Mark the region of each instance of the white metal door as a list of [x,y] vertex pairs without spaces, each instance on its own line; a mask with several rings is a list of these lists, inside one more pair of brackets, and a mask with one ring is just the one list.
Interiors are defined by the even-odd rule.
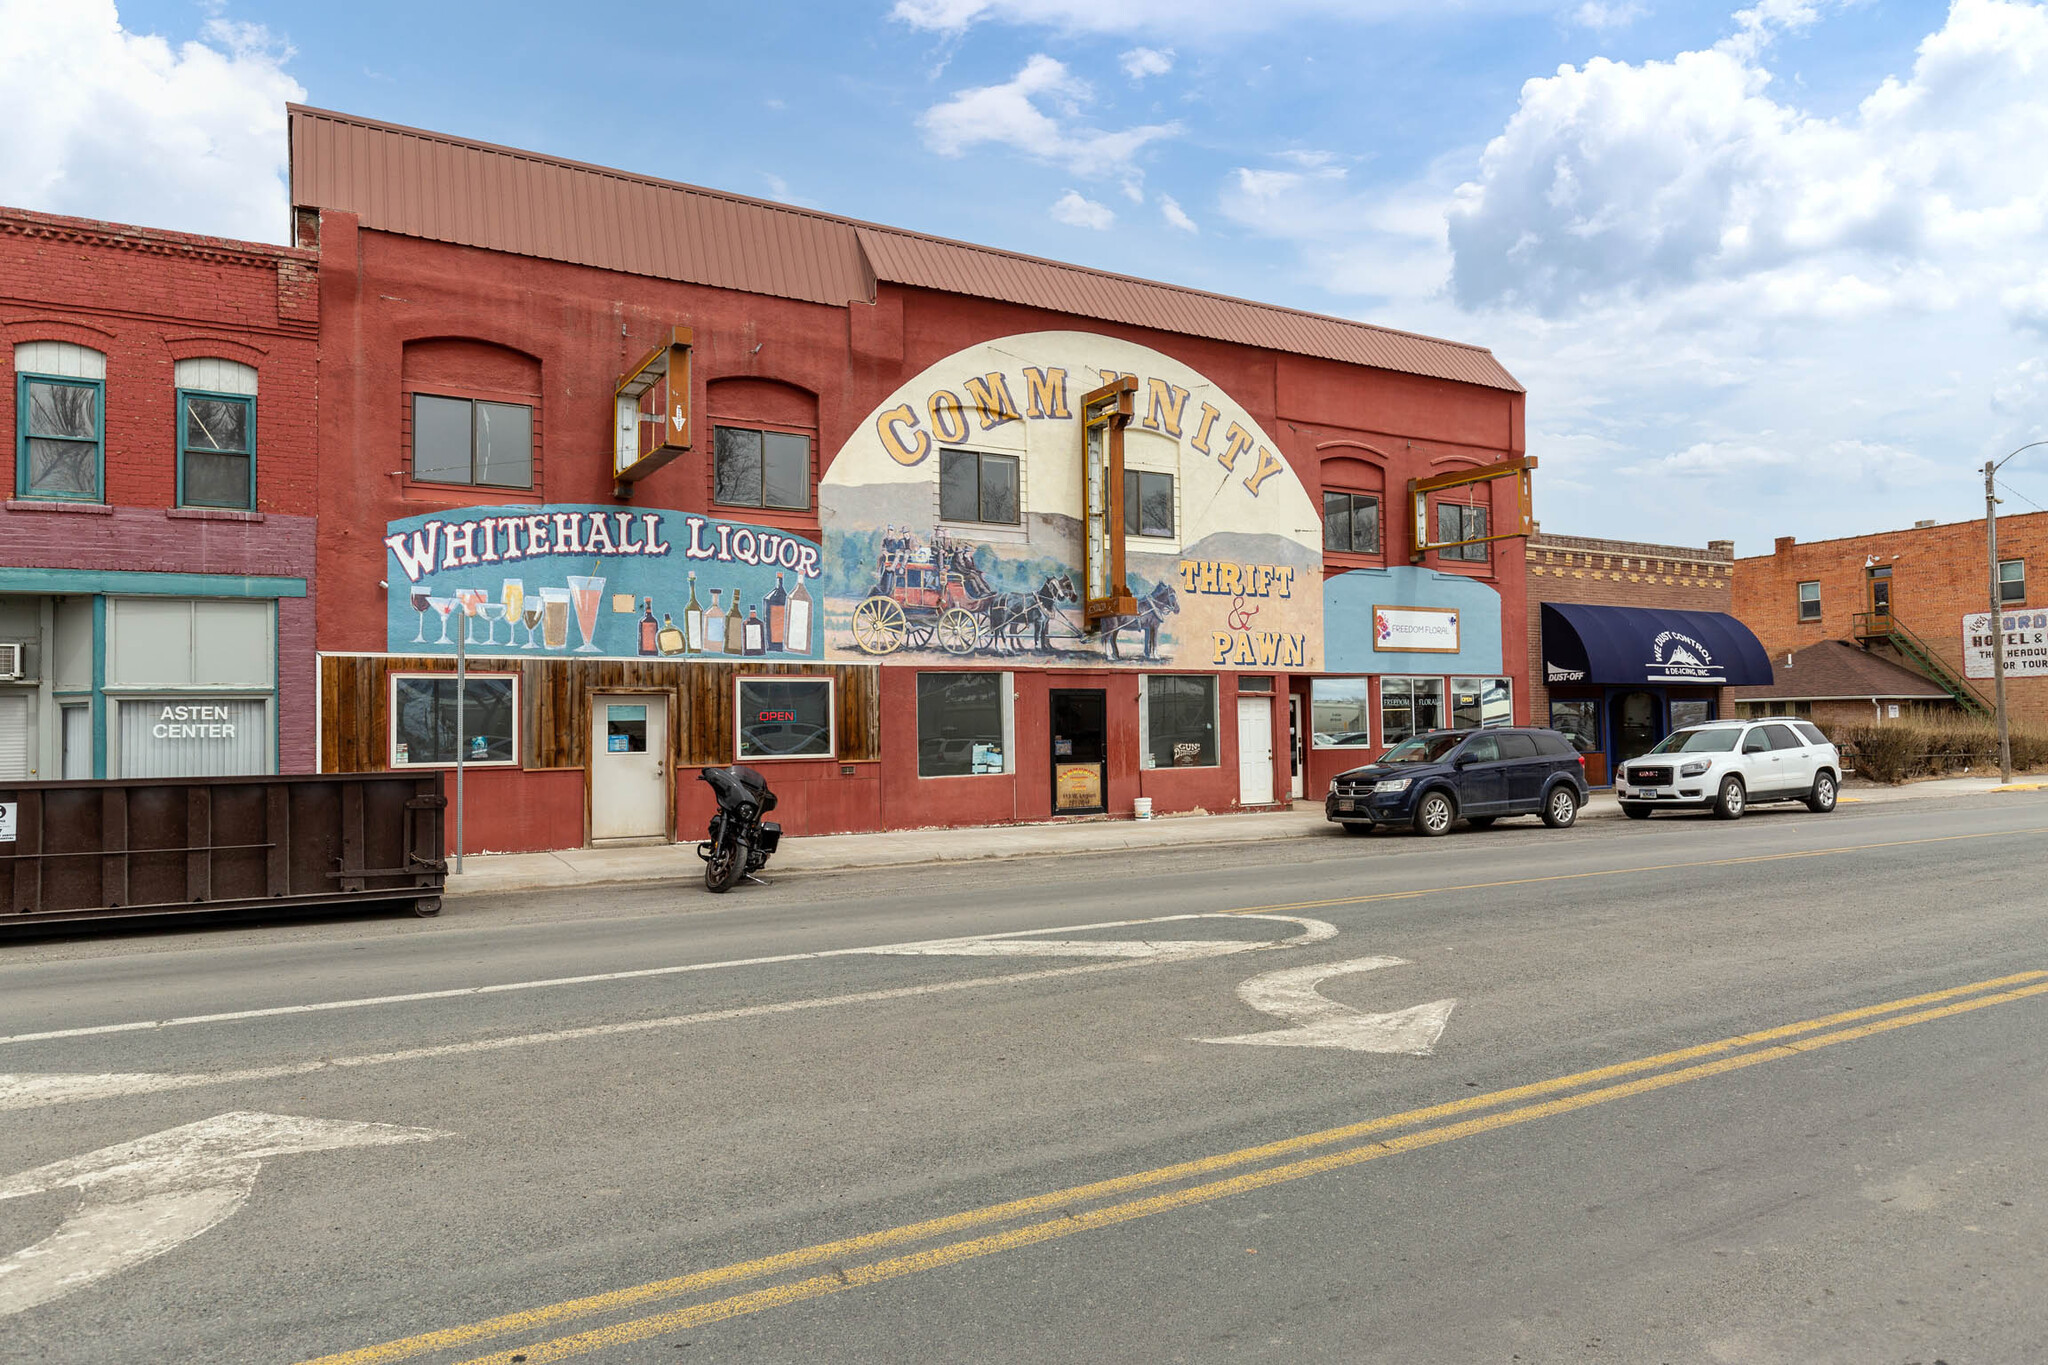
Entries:
[[1238,700],[1238,741],[1241,805],[1270,804],[1274,798],[1274,783],[1271,697],[1263,696],[1240,696]]
[[599,695],[591,697],[590,790],[591,840],[665,838],[668,831],[667,696],[655,694]]

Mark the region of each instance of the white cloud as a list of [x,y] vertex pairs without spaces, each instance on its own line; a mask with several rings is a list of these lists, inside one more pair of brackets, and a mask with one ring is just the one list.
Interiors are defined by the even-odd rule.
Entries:
[[1072,226],[1096,230],[1106,230],[1115,222],[1115,213],[1105,205],[1085,198],[1077,191],[1070,189],[1050,209],[1051,216],[1057,221]]
[[[1441,11],[1428,0],[1268,0],[1256,5],[1237,0],[897,0],[890,11],[893,19],[927,31],[958,35],[980,21],[1046,27],[1069,33],[1159,33],[1180,40],[1267,30],[1281,23],[1299,19],[1351,24],[1373,22],[1398,16]],[[1508,10],[1536,12],[1552,7],[1551,0],[1480,0],[1476,7],[1482,12]]]
[[1122,70],[1134,81],[1140,81],[1150,76],[1164,75],[1172,69],[1175,55],[1171,48],[1163,50],[1140,46],[1123,53],[1119,59]]
[[1164,194],[1157,196],[1162,214],[1168,224],[1175,229],[1192,234],[1199,233],[1199,228],[1174,197]]
[[1618,0],[1614,3],[1607,3],[1603,0],[1585,0],[1573,13],[1574,23],[1599,32],[1608,32],[1627,27],[1647,12],[1646,8],[1632,0]]
[[124,29],[112,0],[0,0],[0,95],[5,97],[7,128],[0,140],[0,201],[23,207],[250,239],[282,241],[289,235],[284,104],[305,98],[305,90],[283,70],[292,53],[260,26],[214,19],[205,24],[205,40],[179,44]]
[[1507,304],[1559,315],[1609,297],[1647,294],[1717,280],[1754,280],[1769,307],[1837,315],[1896,303],[1943,302],[1927,267],[1943,272],[1948,291],[1966,291],[2030,267],[2048,216],[2048,88],[2048,10],[2014,0],[1956,0],[1943,28],[1922,41],[1910,76],[1885,78],[1848,118],[1820,118],[1772,95],[1773,74],[1759,60],[1774,32],[1815,22],[1816,11],[1801,0],[1770,0],[1737,15],[1738,33],[1712,48],[1636,65],[1599,59],[1526,83],[1517,112],[1482,155],[1478,176],[1460,188],[1450,211],[1456,297],[1470,306]]
[[1073,174],[1092,177],[1116,174],[1134,182],[1133,159],[1148,143],[1178,134],[1179,124],[1144,125],[1107,133],[1088,128],[1080,120],[1082,108],[1092,97],[1090,85],[1071,74],[1064,64],[1045,54],[1033,54],[1010,82],[966,89],[926,111],[919,121],[927,147],[943,156],[959,156],[983,144],[1005,145],[1042,161],[1066,166]]

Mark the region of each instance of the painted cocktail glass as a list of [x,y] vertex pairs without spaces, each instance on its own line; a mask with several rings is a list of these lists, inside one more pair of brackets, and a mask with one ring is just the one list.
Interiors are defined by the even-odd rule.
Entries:
[[543,641],[545,649],[558,650],[566,648],[570,607],[570,591],[566,588],[544,587],[540,590],[543,607]]
[[409,588],[410,605],[419,615],[419,623],[414,643],[425,643],[425,616],[430,607],[431,589],[421,585],[414,585]]
[[452,643],[449,633],[448,622],[450,614],[459,603],[455,597],[429,597],[429,605],[439,616],[441,624],[441,634],[437,643],[444,646]]
[[457,588],[456,597],[463,607],[466,618],[464,628],[464,643],[473,645],[479,643],[474,638],[473,628],[475,620],[486,597],[485,591],[480,588]]
[[522,605],[522,623],[528,631],[528,639],[522,648],[531,649],[538,648],[538,633],[543,613],[543,600],[538,596],[530,595],[524,598]]
[[501,586],[501,600],[504,610],[504,615],[510,624],[508,628],[508,647],[517,646],[516,633],[520,623],[524,597],[523,579],[505,579]]
[[583,641],[574,652],[601,652],[594,642],[594,635],[599,619],[599,609],[606,578],[587,576],[569,576],[567,580],[573,598],[577,622]]
[[[487,626],[487,645],[495,646],[495,624],[506,616],[506,605],[500,601],[485,601],[479,608]],[[511,643],[509,630],[507,645]]]

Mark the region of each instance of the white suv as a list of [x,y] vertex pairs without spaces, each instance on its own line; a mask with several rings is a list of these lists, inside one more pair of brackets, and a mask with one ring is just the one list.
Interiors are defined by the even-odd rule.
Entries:
[[1642,820],[1659,808],[1712,808],[1720,818],[1735,819],[1752,803],[1799,800],[1816,813],[1832,812],[1837,802],[1841,770],[1839,752],[1813,723],[1790,718],[1764,718],[1755,720],[1710,722],[1674,731],[1648,753],[1621,765],[1615,791],[1625,815]]

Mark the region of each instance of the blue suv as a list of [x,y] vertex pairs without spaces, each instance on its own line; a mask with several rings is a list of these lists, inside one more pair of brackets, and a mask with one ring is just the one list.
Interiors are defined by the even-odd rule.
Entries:
[[1333,781],[1325,802],[1326,817],[1350,834],[1365,834],[1380,826],[1404,825],[1425,836],[1441,836],[1460,818],[1481,829],[1503,816],[1537,814],[1550,828],[1569,828],[1589,796],[1583,760],[1567,738],[1554,730],[1527,728],[1493,728],[1481,730],[1440,730],[1418,735],[1392,748],[1375,763],[1339,774]]

